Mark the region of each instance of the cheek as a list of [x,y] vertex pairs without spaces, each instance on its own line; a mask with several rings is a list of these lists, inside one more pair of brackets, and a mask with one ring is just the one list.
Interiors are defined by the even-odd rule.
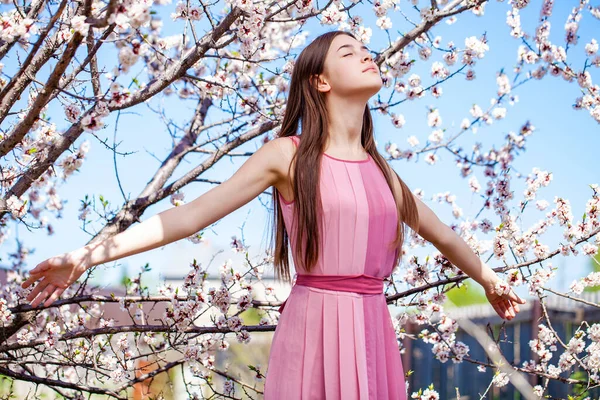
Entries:
[[350,62],[346,63],[341,63],[335,67],[336,69],[330,78],[331,86],[336,89],[350,88],[353,87],[360,86],[361,73],[356,66],[352,66]]

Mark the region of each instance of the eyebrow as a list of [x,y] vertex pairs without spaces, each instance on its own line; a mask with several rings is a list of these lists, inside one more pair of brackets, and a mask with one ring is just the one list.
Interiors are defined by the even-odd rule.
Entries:
[[[354,46],[351,44],[345,44],[341,46],[340,46],[337,51],[341,50],[342,48],[347,47],[353,48]],[[371,51],[364,45],[362,45],[361,48],[366,50],[369,51]]]

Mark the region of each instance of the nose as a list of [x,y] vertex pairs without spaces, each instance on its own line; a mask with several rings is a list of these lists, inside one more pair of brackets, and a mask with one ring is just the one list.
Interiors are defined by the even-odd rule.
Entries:
[[370,53],[367,52],[363,58],[363,61],[372,61],[372,57]]

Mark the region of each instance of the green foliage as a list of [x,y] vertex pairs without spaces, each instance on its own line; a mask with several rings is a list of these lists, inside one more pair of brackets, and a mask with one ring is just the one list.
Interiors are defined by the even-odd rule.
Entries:
[[448,300],[445,305],[445,307],[459,307],[477,304],[483,304],[487,303],[487,299],[483,290],[480,286],[470,279],[465,279],[459,287],[455,287],[451,289],[446,293]]
[[[581,400],[590,395],[586,389],[586,385],[580,384],[574,384],[572,388],[573,392],[577,394],[572,395],[568,395],[568,399],[577,400]],[[588,378],[587,373],[583,371],[576,371],[568,377],[571,379],[575,379],[580,381],[587,382]]]
[[239,317],[243,320],[245,326],[246,325],[258,325],[262,317],[261,313],[255,308],[249,308],[241,313],[240,313]]
[[123,265],[121,265],[121,277],[120,282],[122,286],[126,287],[131,283],[131,279],[127,276],[127,271],[125,266]]
[[106,209],[108,207],[109,203],[109,201],[105,199],[103,195],[99,195],[98,197],[104,209]]
[[2,395],[2,399],[17,399],[16,394],[13,393],[13,386],[15,382],[13,378],[3,375],[0,374],[0,395]]

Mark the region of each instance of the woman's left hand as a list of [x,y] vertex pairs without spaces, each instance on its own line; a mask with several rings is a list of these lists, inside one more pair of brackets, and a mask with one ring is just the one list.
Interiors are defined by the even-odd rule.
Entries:
[[485,293],[488,300],[494,309],[501,318],[509,320],[512,320],[520,310],[519,309],[518,304],[525,304],[526,300],[521,299],[510,287],[506,290],[502,291],[497,291],[493,289],[486,290]]

